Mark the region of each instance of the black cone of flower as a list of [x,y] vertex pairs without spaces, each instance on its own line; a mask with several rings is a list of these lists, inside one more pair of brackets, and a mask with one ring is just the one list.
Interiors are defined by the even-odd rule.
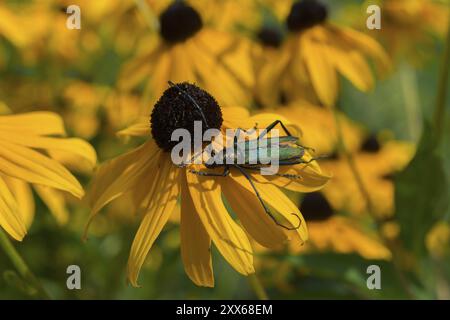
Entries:
[[169,87],[160,98],[155,105],[150,118],[152,135],[159,147],[165,151],[170,151],[174,146],[178,144],[178,141],[171,141],[171,137],[174,130],[183,128],[189,131],[192,138],[194,135],[194,121],[202,121],[202,134],[209,128],[220,129],[223,121],[221,109],[216,100],[209,93],[195,85],[184,82]]

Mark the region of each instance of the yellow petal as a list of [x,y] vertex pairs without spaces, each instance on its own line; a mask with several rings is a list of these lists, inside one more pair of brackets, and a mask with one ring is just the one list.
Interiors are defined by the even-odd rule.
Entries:
[[13,195],[16,200],[18,207],[18,211],[21,216],[24,223],[27,229],[28,230],[32,223],[34,218],[35,212],[35,204],[33,194],[31,189],[28,183],[22,180],[21,180],[6,176],[3,176],[3,178]]
[[195,79],[192,68],[193,66],[188,55],[186,55],[185,48],[183,45],[175,45],[171,51],[172,57],[172,65],[170,79],[172,81],[175,83],[186,82],[195,82]]
[[230,179],[225,178],[220,181],[225,198],[239,218],[245,229],[259,244],[266,247],[276,249],[281,247],[287,240],[287,238],[280,228],[274,224],[271,218],[267,214],[254,194],[251,193],[239,184]]
[[95,166],[97,159],[96,153],[93,147],[88,143],[83,140],[75,138],[66,139],[64,138],[54,138],[37,136],[24,133],[19,135],[15,132],[7,131],[3,131],[0,127],[0,140],[4,140],[14,144],[20,145],[28,147],[63,153],[67,155],[66,157],[70,158],[70,155],[74,155],[78,159],[80,158],[86,160],[91,167]]
[[64,125],[61,117],[55,113],[47,112],[31,112],[29,113],[14,115],[0,116],[0,129],[6,131],[14,131],[20,133],[20,134],[25,133],[36,135],[65,135]]
[[196,212],[194,205],[187,186],[186,176],[181,177],[182,183],[181,216],[181,224],[180,228],[181,238],[181,254],[185,271],[191,280],[198,286],[214,287],[214,280],[210,247],[211,247],[211,240]]
[[136,123],[118,132],[117,135],[123,137],[131,136],[134,137],[146,136],[150,136],[150,124],[148,120],[148,118],[142,118]]
[[10,235],[15,239],[19,241],[23,239],[26,234],[26,227],[21,216],[18,211],[18,206],[16,201],[10,191],[8,187],[2,177],[0,175],[0,226]]
[[357,88],[362,91],[366,92],[373,88],[374,81],[370,67],[363,57],[359,52],[354,50],[345,52],[339,50],[332,47],[329,48],[332,52],[332,56],[337,69],[345,77]]
[[[253,182],[261,197],[268,205],[276,210],[287,222],[287,226],[292,227],[300,224],[299,228],[296,231],[302,242],[306,241],[308,239],[308,235],[306,223],[298,208],[284,193],[279,190],[279,188],[270,183],[260,183],[253,177]],[[255,193],[248,180],[239,172],[232,171],[230,177],[256,197]],[[282,227],[278,226],[280,230],[284,230]],[[275,226],[277,225],[273,222],[272,222]]]
[[34,187],[37,193],[42,200],[47,206],[60,225],[63,225],[67,223],[69,218],[69,214],[66,208],[65,200],[63,194],[51,188],[43,186],[35,185]]
[[133,286],[138,286],[137,279],[141,268],[152,245],[171,215],[176,205],[180,189],[180,184],[179,177],[180,169],[173,166],[171,162],[167,161],[161,167],[161,175],[159,188],[151,202],[148,210],[143,219],[135,237],[131,249],[127,269],[128,279]]
[[205,228],[216,246],[222,255],[235,270],[242,274],[246,275],[254,273],[252,248],[246,235],[243,231],[230,216],[222,201],[220,185],[212,179],[187,172],[186,174],[190,193],[197,212]]
[[334,106],[337,97],[338,85],[337,77],[327,46],[316,41],[315,39],[307,37],[303,37],[299,40],[301,44],[299,48],[306,64],[308,69],[312,84],[320,100],[327,106]]
[[56,161],[34,150],[7,142],[0,140],[0,171],[6,175],[27,181],[32,183],[44,185],[69,192],[78,198],[82,197],[84,192],[81,186],[74,176],[64,167]]
[[89,200],[92,210],[90,220],[97,214],[100,209],[135,186],[142,180],[142,174],[148,167],[153,165],[157,158],[158,150],[153,140],[150,140],[138,148],[107,162],[100,167],[93,181],[89,196]]

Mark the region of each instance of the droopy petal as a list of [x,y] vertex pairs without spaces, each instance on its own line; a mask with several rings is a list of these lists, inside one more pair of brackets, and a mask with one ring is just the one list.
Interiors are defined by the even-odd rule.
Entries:
[[187,179],[189,188],[195,208],[205,228],[223,257],[227,260],[234,269],[240,273],[246,275],[254,273],[252,248],[246,235],[243,231],[230,216],[222,201],[221,190],[220,185],[212,179],[187,172]]
[[39,196],[47,206],[59,224],[63,225],[66,224],[69,218],[69,214],[66,208],[65,200],[63,194],[58,191],[48,187],[36,185],[34,187]]
[[18,211],[21,216],[24,223],[27,229],[31,226],[35,213],[35,204],[33,196],[32,191],[29,184],[25,181],[6,176],[3,176],[3,178],[13,195],[16,200],[18,207]]
[[170,161],[166,161],[161,166],[161,176],[159,180],[161,184],[150,204],[148,210],[143,219],[135,237],[131,249],[127,269],[128,279],[133,286],[138,286],[137,280],[140,270],[151,247],[175,208],[180,190],[179,174],[181,170],[173,166]]
[[14,131],[22,133],[27,133],[37,135],[65,135],[64,125],[61,117],[55,113],[47,112],[31,112],[29,113],[16,115],[0,116],[0,129],[7,131]]
[[89,197],[92,210],[92,215],[94,215],[104,206],[130,189],[138,183],[141,177],[141,173],[149,166],[154,164],[158,152],[153,140],[150,140],[138,148],[107,162],[100,167],[93,182]]
[[315,90],[320,100],[327,106],[333,106],[336,100],[338,88],[338,82],[336,72],[330,58],[329,50],[327,46],[318,42],[311,38],[307,37],[302,37],[300,40],[301,44],[299,50],[303,51],[302,55],[306,64]]
[[[273,208],[289,223],[288,226],[297,226],[300,218],[300,227],[296,230],[302,242],[306,241],[308,238],[308,234],[305,220],[301,214],[300,211],[284,193],[280,191],[278,187],[270,183],[260,183],[255,179],[253,179],[254,184],[263,200],[270,206]],[[230,177],[256,197],[255,193],[249,182],[241,173],[232,171]],[[280,226],[280,230],[284,230]]]
[[3,174],[27,181],[32,183],[44,185],[69,192],[78,198],[82,197],[84,192],[81,186],[74,176],[63,166],[56,161],[34,150],[21,146],[12,144],[8,142],[0,140],[0,170]]
[[181,177],[182,183],[181,216],[181,225],[180,229],[181,237],[181,254],[185,271],[189,277],[197,286],[214,287],[214,280],[210,247],[211,247],[211,240],[196,212],[189,190],[187,186],[186,176]]
[[243,225],[245,230],[261,245],[272,249],[280,248],[287,240],[286,236],[279,227],[274,224],[272,220],[267,214],[254,194],[251,193],[239,184],[230,179],[222,179],[221,182],[222,190],[228,203],[229,203]]
[[0,179],[0,226],[4,228],[5,231],[15,239],[19,241],[23,239],[26,234],[26,227],[21,216],[18,211],[18,206],[14,198],[5,182],[1,176]]

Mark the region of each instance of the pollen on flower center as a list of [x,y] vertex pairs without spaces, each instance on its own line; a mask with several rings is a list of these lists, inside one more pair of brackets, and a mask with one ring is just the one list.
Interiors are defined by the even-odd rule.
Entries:
[[365,140],[361,147],[361,151],[372,153],[376,153],[376,152],[380,151],[381,147],[377,139],[374,135],[371,135]]
[[278,48],[281,44],[283,39],[282,35],[280,31],[274,28],[268,27],[264,27],[258,32],[257,36],[259,40],[264,46]]
[[[189,131],[192,138],[194,134],[194,121],[202,121],[202,128],[203,132],[210,128],[220,129],[223,121],[221,109],[216,100],[206,91],[192,84],[184,82],[170,87],[163,94],[155,105],[150,118],[152,135],[159,147],[165,151],[170,151],[179,141],[171,141],[172,132],[177,129],[183,128]],[[207,124],[203,121],[203,116],[205,117]],[[198,109],[199,106],[202,112]]]
[[296,32],[312,27],[325,21],[328,15],[327,9],[325,5],[320,2],[316,0],[304,0],[295,2],[292,6],[291,10],[287,18],[286,23],[289,30]]
[[160,26],[160,33],[164,40],[171,43],[183,42],[198,32],[203,26],[202,20],[199,14],[195,9],[188,5],[183,1],[175,1],[159,16]]
[[312,193],[307,193],[303,199],[300,207],[302,214],[306,221],[323,221],[328,219],[334,214],[333,210],[328,202],[321,192],[314,192]]

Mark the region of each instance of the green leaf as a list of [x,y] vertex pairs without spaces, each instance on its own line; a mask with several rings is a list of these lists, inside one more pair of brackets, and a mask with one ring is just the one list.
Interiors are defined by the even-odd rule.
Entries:
[[444,164],[444,158],[438,147],[438,142],[430,125],[425,121],[424,130],[415,157],[404,171],[398,174],[395,180],[396,184],[395,193],[396,213],[401,229],[401,238],[405,247],[417,255],[423,255],[425,252],[425,244],[424,240],[427,233],[433,225],[444,216],[449,205],[448,192],[448,184]]

